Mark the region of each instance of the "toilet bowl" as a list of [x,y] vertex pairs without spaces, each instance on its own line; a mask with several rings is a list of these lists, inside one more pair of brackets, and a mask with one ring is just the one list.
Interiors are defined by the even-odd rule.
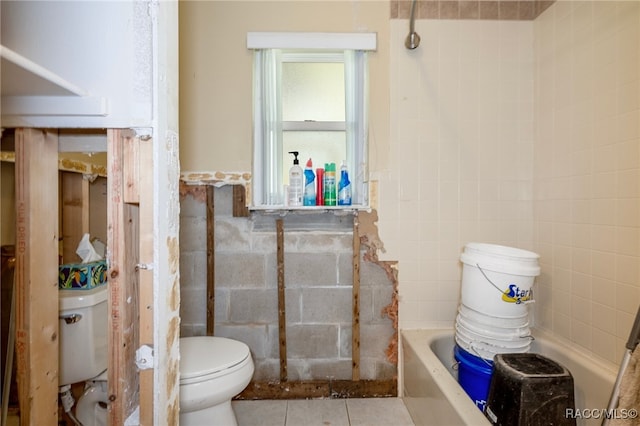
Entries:
[[196,336],[180,338],[180,426],[211,425],[225,425],[236,426],[237,422],[231,406],[231,399],[242,391],[249,383],[254,373],[254,364],[248,346],[241,342],[226,338],[207,336]]
[[[248,346],[241,342],[226,338],[206,336],[180,338],[180,426],[220,425],[229,426],[238,425],[231,404],[231,398],[244,390],[251,380],[254,370],[254,366]],[[76,416],[83,426],[107,426],[107,371],[97,377],[86,382],[85,391],[78,401],[76,409]]]
[[108,401],[107,388],[107,370],[92,380],[85,382],[85,388],[83,394],[78,400],[76,408],[76,417],[83,426],[107,426],[107,405]]

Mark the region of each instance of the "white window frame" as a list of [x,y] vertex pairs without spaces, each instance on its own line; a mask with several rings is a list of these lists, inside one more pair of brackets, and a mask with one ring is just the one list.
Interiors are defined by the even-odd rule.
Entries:
[[[252,209],[273,209],[284,208],[282,193],[282,143],[281,136],[283,130],[326,130],[330,128],[347,131],[347,163],[349,167],[353,191],[353,205],[349,208],[368,208],[368,115],[367,64],[366,51],[375,50],[377,42],[375,33],[276,33],[252,32],[247,34],[247,48],[255,50],[254,77],[254,135],[252,190]],[[303,123],[271,120],[275,124],[267,130],[265,114],[278,115],[282,105],[275,105],[269,112],[262,107],[266,91],[276,91],[281,89],[263,82],[263,75],[273,71],[263,69],[270,59],[266,55],[273,54],[273,49],[300,49],[304,51],[341,51],[350,56],[350,61],[345,61],[345,74],[351,74],[352,85],[344,88],[347,105],[356,105],[360,108],[347,108],[346,122]]]

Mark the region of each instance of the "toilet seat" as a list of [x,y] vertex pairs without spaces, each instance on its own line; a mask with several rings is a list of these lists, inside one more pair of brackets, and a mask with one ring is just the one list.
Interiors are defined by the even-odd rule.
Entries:
[[195,336],[180,338],[180,385],[192,384],[211,380],[230,373],[243,366],[250,357],[250,351],[248,346],[241,342],[226,338],[209,336]]

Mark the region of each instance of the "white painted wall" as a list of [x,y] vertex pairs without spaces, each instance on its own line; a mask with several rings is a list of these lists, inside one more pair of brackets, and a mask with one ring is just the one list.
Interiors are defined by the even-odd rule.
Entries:
[[[54,75],[86,92],[79,96],[70,96],[65,92],[62,96],[44,97],[32,90],[37,80],[22,73],[13,79],[14,66],[3,58],[3,71],[2,126],[13,127],[149,127],[152,117],[152,50],[150,1],[2,1],[1,26],[0,38],[2,46],[42,67]],[[30,84],[17,90],[19,81],[29,81]],[[52,94],[59,95],[60,91],[51,90]]]
[[183,174],[205,172],[252,172],[252,90],[253,52],[246,47],[247,32],[261,31],[342,32],[377,32],[378,49],[368,55],[370,74],[370,159],[375,164],[386,161],[386,146],[388,142],[389,98],[388,81],[389,61],[388,29],[389,25],[389,3],[385,1],[315,1],[311,0],[299,1],[190,1],[180,2],[180,80],[181,162]]

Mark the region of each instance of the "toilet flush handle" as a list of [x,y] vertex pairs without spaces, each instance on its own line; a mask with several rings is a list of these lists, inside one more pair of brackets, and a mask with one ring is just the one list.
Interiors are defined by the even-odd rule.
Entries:
[[82,319],[82,315],[80,314],[75,313],[67,315],[59,316],[59,318],[64,320],[66,324],[73,324],[78,322]]

